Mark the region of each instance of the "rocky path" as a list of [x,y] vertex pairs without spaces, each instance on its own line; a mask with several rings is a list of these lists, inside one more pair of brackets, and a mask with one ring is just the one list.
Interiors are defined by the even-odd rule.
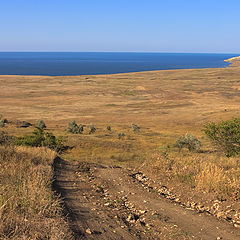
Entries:
[[146,187],[139,179],[140,173],[136,173],[129,170],[113,166],[104,166],[95,164],[80,162],[68,162],[56,157],[54,164],[55,180],[53,185],[56,191],[60,193],[64,200],[65,208],[69,217],[70,226],[75,234],[75,239],[102,239],[100,240],[122,239],[126,240],[131,239],[199,239],[213,240],[215,239],[232,240],[236,240],[240,239],[240,230],[235,228],[226,221],[221,221],[205,213],[199,213],[184,208],[175,202],[166,199],[151,187]]

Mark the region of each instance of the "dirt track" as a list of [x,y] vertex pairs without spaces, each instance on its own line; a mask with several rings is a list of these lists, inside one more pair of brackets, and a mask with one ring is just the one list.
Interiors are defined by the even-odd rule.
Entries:
[[136,178],[136,174],[141,175],[130,170],[121,168],[114,166],[104,166],[95,164],[80,162],[68,162],[56,157],[54,164],[54,169],[55,175],[54,188],[60,193],[64,200],[66,211],[69,217],[70,226],[74,233],[76,239],[122,239],[126,240],[131,239],[201,239],[212,240],[216,239],[231,240],[235,240],[240,239],[240,231],[232,226],[227,221],[221,221],[205,213],[198,213],[184,208],[160,195],[153,189],[145,186]]

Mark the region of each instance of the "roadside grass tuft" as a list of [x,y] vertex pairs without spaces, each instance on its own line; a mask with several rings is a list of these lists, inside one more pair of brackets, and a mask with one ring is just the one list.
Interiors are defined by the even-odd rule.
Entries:
[[1,219],[0,224],[0,239],[51,239],[55,240],[60,239],[72,239],[71,233],[69,232],[67,224],[62,216],[61,202],[60,198],[56,197],[51,189],[52,179],[52,170],[51,165],[56,153],[49,149],[45,148],[13,147],[0,146],[0,215]]

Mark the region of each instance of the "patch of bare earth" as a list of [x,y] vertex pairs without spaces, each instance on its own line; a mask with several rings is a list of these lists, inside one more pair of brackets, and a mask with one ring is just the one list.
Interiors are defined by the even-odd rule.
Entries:
[[177,203],[167,199],[155,189],[145,185],[143,181],[139,181],[139,173],[126,169],[114,166],[105,166],[97,164],[78,162],[67,162],[57,157],[54,164],[55,176],[54,187],[62,196],[65,203],[66,211],[69,215],[70,225],[75,234],[75,239],[181,239],[226,239],[231,240],[236,239],[240,239],[240,231],[226,221],[218,219],[204,212],[203,213],[184,208]]

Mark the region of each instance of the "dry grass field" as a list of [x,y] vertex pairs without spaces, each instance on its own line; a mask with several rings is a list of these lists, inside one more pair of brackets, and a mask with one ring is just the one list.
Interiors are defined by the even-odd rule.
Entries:
[[[236,59],[233,64],[226,68],[210,69],[171,70],[105,75],[79,76],[59,76],[55,77],[43,76],[0,76],[0,113],[10,121],[3,129],[11,135],[19,136],[33,131],[33,127],[25,129],[15,127],[14,121],[19,120],[34,123],[39,119],[44,120],[48,130],[57,135],[67,136],[67,144],[72,148],[61,155],[65,160],[84,161],[119,165],[143,171],[151,177],[156,186],[167,186],[186,205],[196,202],[201,204],[208,208],[211,213],[216,216],[231,219],[235,223],[240,222],[240,193],[239,189],[240,179],[240,161],[236,158],[227,158],[212,145],[202,131],[204,124],[210,121],[226,120],[235,117],[240,117],[240,63]],[[202,143],[202,151],[198,153],[193,153],[185,149],[180,152],[173,146],[177,138],[186,133],[193,133]],[[69,120],[86,125],[83,134],[70,134],[65,131]],[[94,134],[89,134],[89,123],[93,123],[97,130]],[[139,132],[134,133],[131,126],[132,122],[141,127]],[[126,135],[121,139],[117,138],[120,132]],[[219,200],[219,209],[213,208]],[[112,131],[105,129],[110,124]]]
[[212,120],[226,119],[233,116],[239,116],[240,79],[239,78],[240,69],[237,67],[219,68],[221,69],[204,69],[159,71],[106,75],[57,77],[39,76],[0,76],[0,81],[1,91],[0,98],[1,102],[0,107],[0,112],[9,119],[16,119],[30,121],[38,119],[42,119],[50,125],[54,127],[58,124],[66,124],[70,119],[74,119],[82,123],[113,124],[127,125],[133,122],[137,124],[151,128],[157,131],[169,130],[170,132],[177,131],[195,130],[200,127],[206,122]]

